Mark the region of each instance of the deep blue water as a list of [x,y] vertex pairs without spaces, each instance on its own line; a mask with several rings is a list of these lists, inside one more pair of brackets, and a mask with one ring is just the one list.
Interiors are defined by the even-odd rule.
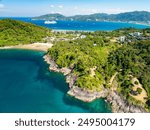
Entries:
[[[85,103],[75,99],[71,97],[66,94],[68,90],[68,86],[65,81],[65,77],[59,73],[49,72],[47,63],[43,62],[43,58],[44,53],[39,51],[19,50],[0,50],[0,113],[6,112],[7,113],[11,112],[15,113],[21,112],[32,113],[30,112],[50,113],[54,112],[59,113],[66,112],[71,113],[77,113],[82,112],[80,113],[95,112],[111,112],[110,107],[103,99],[99,99],[94,101],[90,103]],[[14,18],[14,19],[32,23],[49,28],[57,30],[79,30],[88,31],[105,30],[109,31],[121,28],[129,27],[140,28],[149,28],[150,26],[141,25],[135,24],[124,23],[106,22],[90,22],[68,21],[57,21],[57,24],[44,24],[44,20],[32,20],[29,18]]]
[[59,73],[50,72],[48,69],[48,65],[43,61],[44,52],[25,50],[16,50],[0,50],[0,113],[20,113],[18,112],[25,113],[38,113],[36,112],[43,113],[83,113],[92,112],[90,113],[97,112],[111,112],[110,105],[105,102],[104,99],[100,99],[96,100],[91,103],[85,103],[71,97],[66,94],[68,90],[68,85],[65,81],[65,77]]
[[[38,25],[42,26],[56,30],[71,30],[88,31],[98,31],[96,30],[110,31],[122,28],[126,28],[133,27],[139,29],[146,28],[150,28],[150,26],[143,25],[137,24],[128,23],[112,22],[92,22],[88,21],[90,22],[73,21],[57,21],[57,24],[44,24],[44,20],[31,20],[31,18],[14,18],[12,19],[21,20],[26,22],[30,22],[35,24]],[[2,19],[1,17],[0,19]]]

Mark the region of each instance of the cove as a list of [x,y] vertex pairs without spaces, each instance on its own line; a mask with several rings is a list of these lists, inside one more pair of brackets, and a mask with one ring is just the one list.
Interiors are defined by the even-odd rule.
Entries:
[[110,113],[111,109],[110,104],[106,103],[104,99],[98,99],[90,103],[85,103],[67,95],[68,85],[65,81],[65,77],[60,73],[50,72],[48,68],[48,65],[43,59],[44,52],[27,50],[15,49],[9,49],[7,50],[0,50],[0,113]]

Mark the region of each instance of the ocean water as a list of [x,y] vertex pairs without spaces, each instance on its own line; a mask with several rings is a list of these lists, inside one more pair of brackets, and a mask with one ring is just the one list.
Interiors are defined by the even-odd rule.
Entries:
[[[44,24],[44,21],[42,20],[33,20],[31,21],[30,22],[35,24],[38,25],[42,26],[56,30],[63,30],[84,31],[110,31],[122,28],[127,28],[131,27],[139,29],[148,28],[150,28],[150,26],[143,25],[137,24],[126,23],[108,22],[89,22],[73,21],[57,21],[57,23],[55,24]],[[30,21],[28,21],[26,21],[28,22]]]
[[[57,21],[57,23],[55,24],[44,24],[45,21],[43,20],[31,20],[31,18],[13,18],[11,19],[21,20],[23,21],[32,23],[37,25],[42,26],[55,30],[71,30],[76,31],[74,30],[83,31],[99,31],[97,30],[106,31],[110,31],[122,28],[127,28],[131,27],[139,29],[148,28],[150,28],[150,26],[146,25],[135,24],[131,23],[112,22],[94,22],[90,21],[86,22],[78,21]],[[0,18],[1,19],[2,19],[4,18]]]
[[[98,99],[90,103],[85,103],[69,96],[66,94],[69,88],[65,81],[65,77],[59,73],[50,72],[48,69],[48,65],[43,61],[44,52],[37,51],[21,50],[0,50],[0,113],[20,113],[18,112],[25,113],[104,113],[111,112],[110,104],[106,103],[104,99]],[[57,24],[44,24],[44,20],[32,20],[29,18],[14,18],[12,19],[20,20],[53,29],[58,30],[72,30],[93,31],[102,30],[109,31],[121,28],[131,27],[138,28],[149,28],[150,26],[141,25],[137,24],[121,23],[109,22],[91,22],[69,21],[57,21]]]
[[48,65],[43,61],[44,52],[27,50],[21,50],[12,49],[8,50],[0,50],[0,113],[104,113],[111,112],[110,105],[103,100],[105,99],[98,99],[90,103],[85,103],[74,98],[66,94],[69,88],[65,81],[65,77],[59,73],[50,72],[48,69]]

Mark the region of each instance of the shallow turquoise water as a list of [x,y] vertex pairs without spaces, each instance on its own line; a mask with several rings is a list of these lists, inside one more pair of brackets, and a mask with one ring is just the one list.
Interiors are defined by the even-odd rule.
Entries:
[[18,112],[25,113],[38,113],[36,112],[43,113],[71,113],[104,112],[111,112],[110,105],[105,102],[104,99],[98,99],[91,103],[85,103],[71,97],[66,94],[68,90],[68,86],[65,81],[65,77],[59,73],[49,72],[47,63],[43,62],[43,58],[44,53],[39,51],[19,50],[0,50],[0,112],[3,113],[20,113]]

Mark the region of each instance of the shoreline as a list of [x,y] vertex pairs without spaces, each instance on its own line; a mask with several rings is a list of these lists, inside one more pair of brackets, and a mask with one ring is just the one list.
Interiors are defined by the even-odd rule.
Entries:
[[150,23],[143,23],[131,21],[123,21],[125,22],[121,21],[103,21],[106,22],[110,22],[119,23],[123,23],[134,24],[143,26],[147,26],[150,27]]
[[[148,26],[144,28],[149,28],[150,27],[150,23],[143,23],[131,21],[89,21],[92,22],[103,22],[112,23],[116,23],[129,24],[133,24],[143,26]],[[74,30],[60,29],[52,29],[53,32],[64,32],[62,33],[69,32],[77,32],[75,31],[80,32],[89,32],[102,31],[109,31],[107,32],[111,31],[115,31],[113,30]],[[88,21],[81,21],[84,22],[90,22]]]
[[109,90],[105,88],[100,92],[94,92],[79,88],[79,87],[74,84],[77,78],[77,76],[73,74],[71,69],[69,68],[58,68],[58,67],[54,60],[47,54],[43,56],[44,61],[48,63],[47,64],[51,65],[49,66],[49,70],[55,72],[63,73],[66,78],[66,81],[69,85],[70,90],[66,93],[69,95],[75,98],[84,102],[91,102],[97,99],[102,98],[106,99],[107,102],[111,104],[111,108],[113,113],[146,113],[149,111],[147,111],[141,106],[136,106],[133,104],[128,103],[122,96],[118,95],[116,91],[114,90]]
[[70,90],[66,93],[69,94],[71,96],[76,98],[77,99],[81,100],[85,102],[91,102],[96,99],[99,98],[103,97],[104,99],[107,95],[108,92],[105,88],[105,93],[104,91],[100,92],[93,92],[86,90],[84,90],[80,88],[77,86],[75,86],[75,82],[77,78],[77,76],[73,74],[71,69],[67,68],[61,68],[59,69],[57,65],[53,59],[51,59],[51,57],[47,54],[48,55],[44,55],[43,60],[44,58],[44,61],[48,63],[50,65],[49,68],[50,71],[61,73],[66,77],[66,81],[69,85]]
[[21,49],[34,50],[48,52],[46,51],[54,45],[51,43],[33,43],[31,44],[24,44],[26,45],[19,44],[21,45],[10,46],[0,47],[0,51],[2,49]]
[[71,32],[95,32],[97,30],[73,30],[61,29],[52,29],[52,32],[64,32],[62,33]]
[[[101,22],[114,23],[130,24],[143,26],[147,26],[144,28],[150,28],[150,23],[144,23],[136,22],[132,21],[134,22],[130,21],[128,22],[127,20],[126,22],[120,21],[89,21],[92,22]],[[89,32],[102,31],[106,31],[110,32],[111,31],[115,31],[113,30],[71,30],[67,29],[69,30],[65,29],[52,29],[52,32],[60,32],[64,33],[69,32]],[[84,22],[89,22],[87,21],[81,21]],[[117,30],[116,28],[115,30]]]
[[[103,90],[99,92],[95,91],[91,91],[79,88],[78,86],[75,86],[75,82],[77,78],[77,76],[73,74],[71,69],[69,68],[61,68],[59,69],[57,65],[53,59],[47,54],[43,56],[44,61],[48,64],[49,64],[49,70],[55,72],[61,73],[66,77],[66,81],[69,85],[69,90],[67,93],[68,95],[84,102],[91,102],[95,100],[100,98],[104,98],[106,101],[107,102],[111,104],[111,109],[113,113],[147,113],[148,111],[143,108],[145,107],[140,106],[136,106],[133,104],[128,103],[122,96],[118,95],[116,91],[114,90],[109,90],[105,88],[103,88]],[[0,47],[0,51],[2,49],[25,49],[42,51],[46,52],[45,45],[47,44],[43,43],[38,43],[38,46],[40,44],[44,46],[44,48],[35,48],[37,44],[37,43],[33,43],[35,44],[29,44],[28,46],[24,45],[10,46],[4,47]],[[49,45],[52,47],[52,44]],[[49,49],[47,46],[47,50]]]

